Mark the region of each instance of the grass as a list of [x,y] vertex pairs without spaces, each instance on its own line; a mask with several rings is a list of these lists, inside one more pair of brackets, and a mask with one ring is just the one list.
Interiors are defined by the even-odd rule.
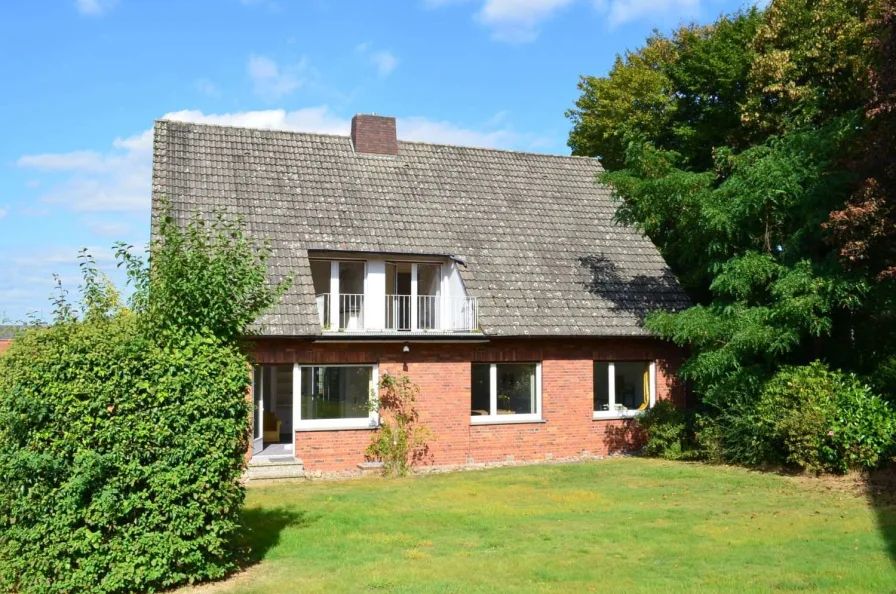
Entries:
[[895,539],[896,507],[873,508],[863,497],[811,480],[751,472],[742,469],[635,459],[619,459],[592,463],[523,467],[429,476],[390,481],[379,479],[253,487],[249,492],[246,520],[254,529],[249,541],[260,563],[224,582],[189,590],[193,592],[415,592],[661,592],[665,594],[691,592],[896,592]]

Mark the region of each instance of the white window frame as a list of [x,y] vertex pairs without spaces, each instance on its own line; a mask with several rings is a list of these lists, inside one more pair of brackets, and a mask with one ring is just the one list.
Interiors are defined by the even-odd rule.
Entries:
[[315,431],[338,430],[367,429],[375,429],[379,427],[379,410],[371,410],[367,417],[361,417],[346,419],[301,419],[302,408],[301,379],[302,368],[355,367],[370,367],[373,390],[372,398],[378,402],[378,364],[345,364],[307,365],[295,364],[293,375],[293,391],[295,400],[293,405],[295,431]]
[[[542,362],[521,361],[514,362],[488,363],[490,367],[490,402],[489,415],[479,415],[470,417],[472,425],[506,424],[542,422]],[[535,364],[536,413],[528,414],[516,414],[500,415],[496,414],[497,408],[497,365],[506,364],[534,364]],[[475,362],[473,364],[487,364]],[[472,365],[470,372],[472,378]]]
[[[594,360],[594,363],[608,363],[608,384],[609,406],[610,410],[604,411],[593,411],[593,420],[633,418],[644,413],[644,409],[631,409],[615,410],[615,363],[643,362],[645,360],[613,361]],[[656,365],[655,361],[647,361],[649,365],[648,377],[649,383],[649,391],[648,408],[655,406],[656,400]],[[595,395],[592,392],[592,404]]]

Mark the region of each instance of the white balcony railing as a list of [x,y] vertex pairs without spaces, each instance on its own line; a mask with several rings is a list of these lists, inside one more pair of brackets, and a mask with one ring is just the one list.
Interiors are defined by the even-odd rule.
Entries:
[[408,331],[412,328],[411,319],[411,302],[412,296],[408,295],[386,295],[385,326],[387,330]]
[[465,296],[448,299],[446,305],[447,309],[444,313],[446,317],[444,327],[454,331],[466,331],[471,332],[479,329],[478,318],[478,302],[476,297]]
[[[411,295],[385,295],[385,315],[382,321],[384,325],[373,329],[396,331],[465,331],[469,332],[478,330],[478,304],[475,297],[452,297],[444,298],[439,296],[423,295],[416,296],[416,302]],[[338,310],[334,311],[336,326],[332,325],[330,309],[331,296],[328,292],[316,295],[320,324],[323,329],[332,331],[345,330],[366,330],[365,319],[365,296],[361,294],[339,294],[337,300]]]
[[398,331],[423,330],[472,331],[478,329],[478,310],[476,298],[472,297],[444,298],[430,295],[419,295],[416,299],[416,308],[412,307],[413,297],[409,295],[386,295],[386,329]]
[[364,318],[364,294],[339,294],[339,324],[338,329],[351,330],[361,330],[365,329]]

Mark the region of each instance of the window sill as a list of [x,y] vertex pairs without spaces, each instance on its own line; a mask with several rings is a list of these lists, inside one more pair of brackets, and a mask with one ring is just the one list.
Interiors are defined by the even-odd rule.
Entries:
[[375,430],[379,428],[379,423],[371,423],[368,419],[364,419],[363,422],[351,423],[330,422],[317,424],[309,424],[305,425],[299,424],[296,429],[296,432],[334,431],[357,430]]
[[471,425],[492,425],[515,424],[539,424],[546,423],[546,420],[539,417],[531,417],[512,419],[505,418],[509,415],[502,416],[481,416],[471,417]]
[[593,420],[612,420],[629,419],[637,417],[643,414],[646,410],[626,410],[622,411],[593,411]]

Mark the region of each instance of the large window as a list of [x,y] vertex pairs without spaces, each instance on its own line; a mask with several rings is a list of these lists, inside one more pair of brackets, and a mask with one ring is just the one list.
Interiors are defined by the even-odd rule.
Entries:
[[655,364],[647,361],[634,361],[616,362],[594,361],[594,418],[612,418],[633,416],[650,407],[655,401]]
[[511,363],[479,364],[473,363],[471,372],[471,422],[477,423],[523,422],[541,419],[541,366],[537,363]]
[[378,422],[377,412],[370,410],[370,398],[375,395],[377,379],[377,370],[375,366],[301,366],[300,371],[300,388],[301,403],[297,421],[299,429],[330,429],[375,427]]

